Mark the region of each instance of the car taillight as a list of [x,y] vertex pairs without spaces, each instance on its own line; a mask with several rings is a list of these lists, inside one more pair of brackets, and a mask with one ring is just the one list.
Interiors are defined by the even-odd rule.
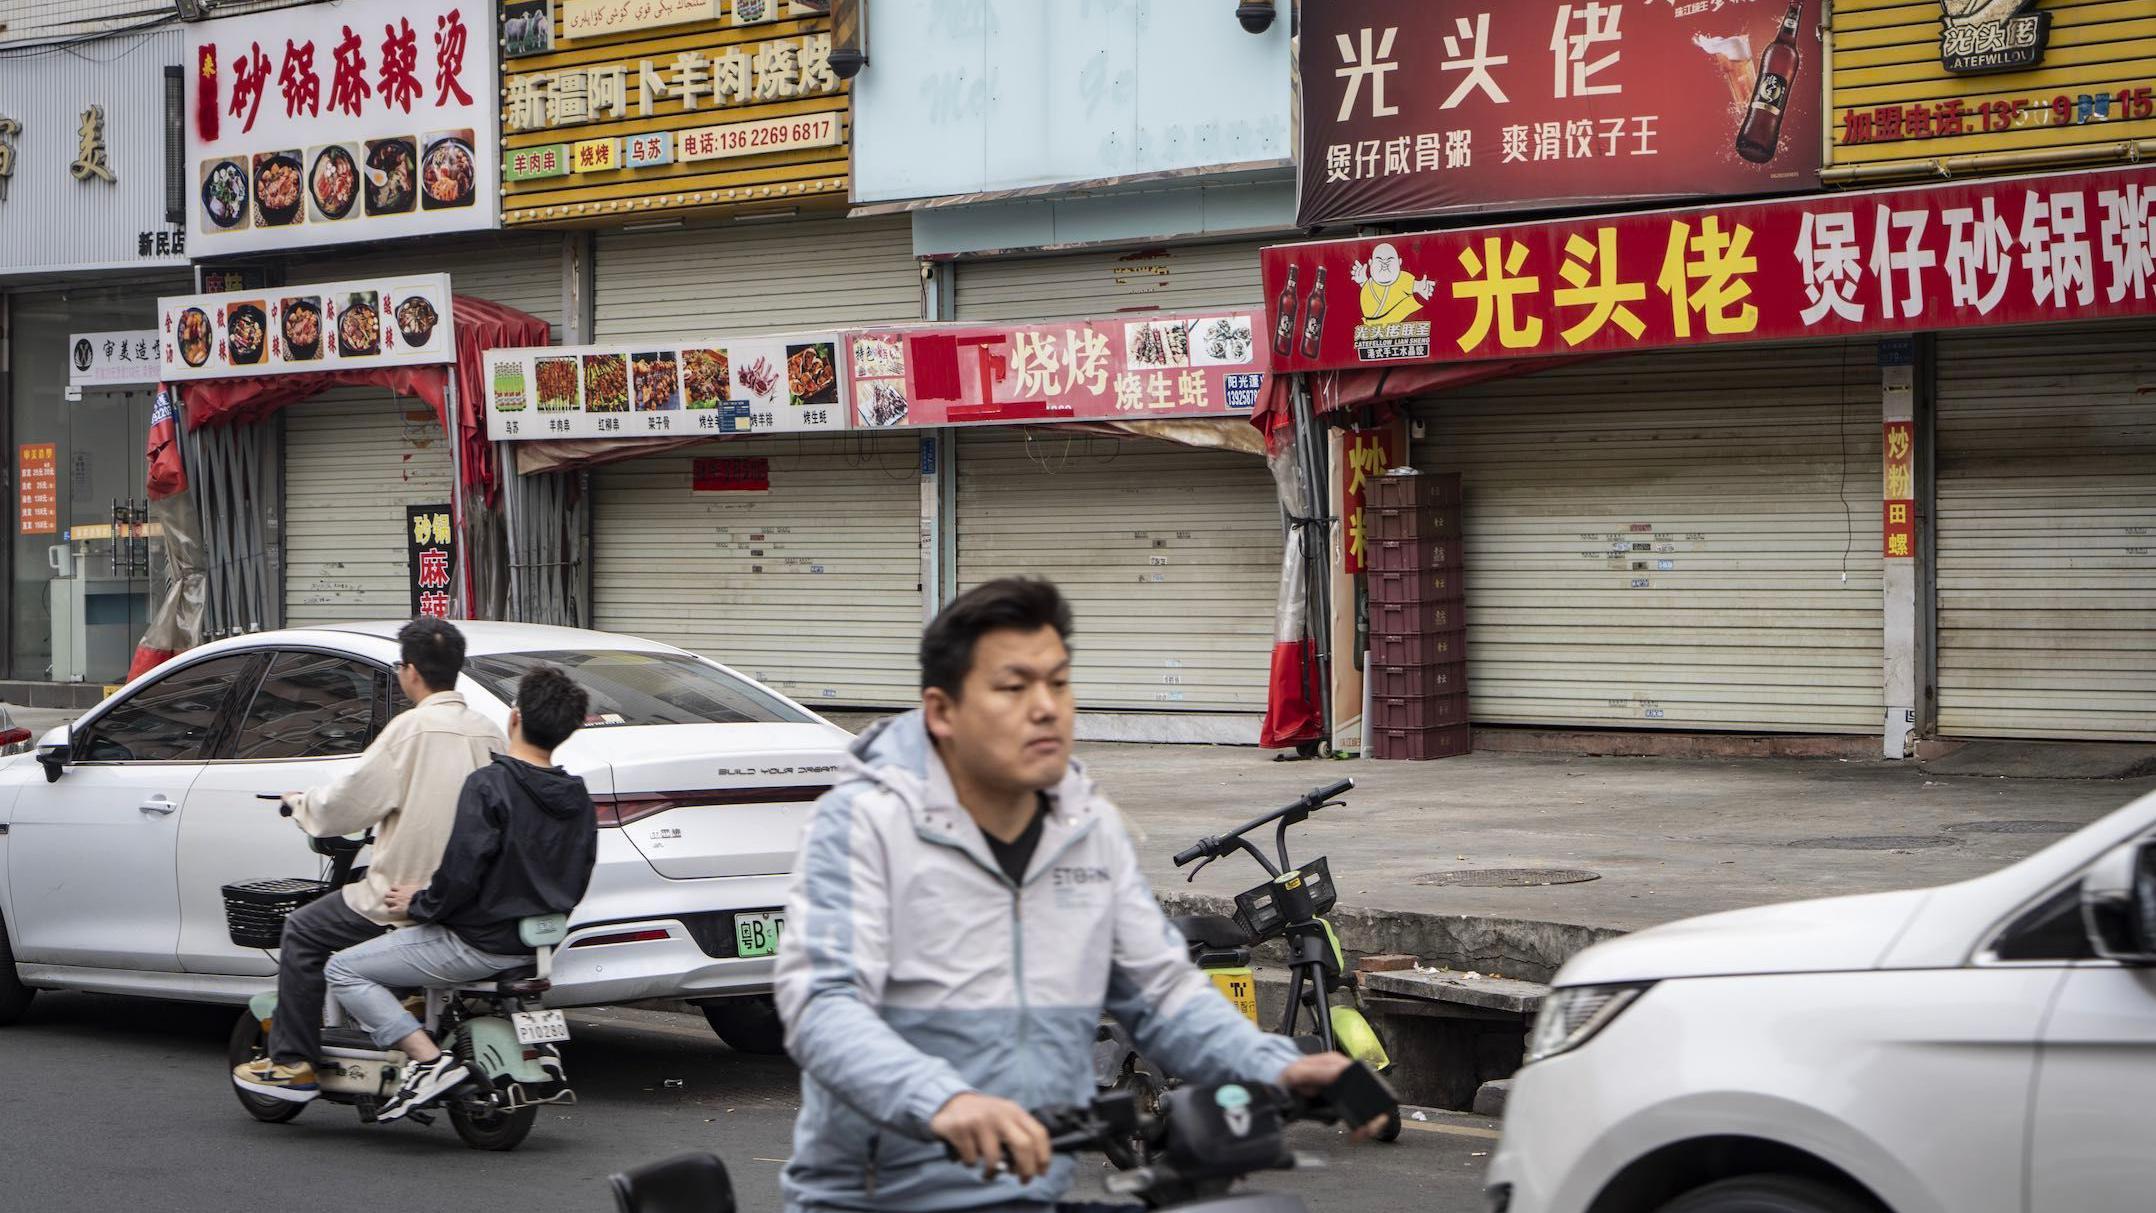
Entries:
[[646,929],[626,932],[586,937],[568,946],[576,948],[605,945],[666,940],[672,937],[667,929]]
[[677,808],[706,807],[747,804],[805,803],[814,801],[830,788],[827,784],[795,786],[705,789],[650,793],[610,794],[593,797],[598,825],[602,827],[620,827],[643,818]]

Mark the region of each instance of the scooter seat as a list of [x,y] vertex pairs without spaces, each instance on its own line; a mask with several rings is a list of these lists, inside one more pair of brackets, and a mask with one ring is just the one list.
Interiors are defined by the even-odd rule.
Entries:
[[1171,924],[1187,940],[1209,949],[1222,950],[1251,946],[1255,941],[1244,927],[1233,919],[1221,915],[1199,914],[1179,916],[1171,919]]

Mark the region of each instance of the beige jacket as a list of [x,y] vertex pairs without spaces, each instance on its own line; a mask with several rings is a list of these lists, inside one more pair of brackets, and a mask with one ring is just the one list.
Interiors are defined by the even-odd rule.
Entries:
[[350,771],[333,783],[299,795],[293,817],[312,837],[350,835],[373,827],[376,835],[365,879],[345,887],[343,894],[351,910],[378,924],[402,926],[410,920],[388,912],[384,898],[392,885],[426,885],[439,865],[452,832],[459,795],[466,778],[507,747],[499,727],[469,708],[459,692],[437,692],[392,720]]

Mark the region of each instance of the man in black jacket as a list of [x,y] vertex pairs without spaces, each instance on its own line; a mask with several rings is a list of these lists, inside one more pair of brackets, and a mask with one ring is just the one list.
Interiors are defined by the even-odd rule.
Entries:
[[585,894],[595,862],[597,841],[595,809],[583,781],[553,765],[552,752],[584,722],[589,695],[558,667],[542,664],[522,677],[509,723],[509,750],[466,778],[457,804],[455,825],[441,863],[427,884],[391,887],[387,904],[419,925],[384,935],[337,954],[326,966],[327,982],[346,1013],[382,1048],[400,1049],[409,1059],[399,1088],[376,1116],[391,1121],[455,1088],[468,1077],[468,1068],[433,1042],[393,990],[474,982],[531,963],[531,953],[521,940],[518,921],[526,917],[569,912]]

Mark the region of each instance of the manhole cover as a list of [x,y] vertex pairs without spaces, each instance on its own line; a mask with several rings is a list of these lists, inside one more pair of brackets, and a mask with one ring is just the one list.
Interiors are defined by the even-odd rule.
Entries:
[[1938,848],[1959,845],[1957,838],[1940,835],[1883,835],[1879,836],[1839,836],[1796,840],[1785,844],[1791,848],[1890,851]]
[[2074,832],[2081,828],[2078,823],[2044,820],[1993,820],[1959,823],[1947,826],[1946,830],[1953,833],[2026,835],[2043,834],[2065,834]]
[[1497,868],[1493,869],[1465,869],[1424,874],[1413,879],[1413,883],[1420,886],[1453,887],[1530,887],[1581,883],[1600,879],[1599,873],[1585,870],[1565,869]]

